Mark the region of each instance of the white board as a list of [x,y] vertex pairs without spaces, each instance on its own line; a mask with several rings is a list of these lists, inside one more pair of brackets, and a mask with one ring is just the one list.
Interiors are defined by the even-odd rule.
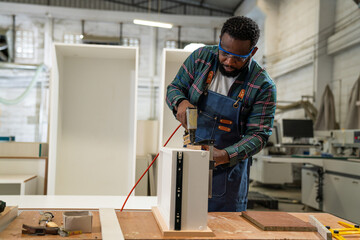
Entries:
[[136,118],[135,114],[138,58],[138,49],[131,47],[103,46],[99,45],[54,44],[53,57],[53,67],[51,85],[50,129],[49,150],[49,175],[48,194],[65,195],[126,195],[134,183],[135,162]]
[[182,189],[181,230],[207,230],[208,202],[209,163],[209,151],[193,150],[184,148],[180,149],[174,148],[161,148],[158,163],[158,201],[157,206],[168,229],[170,230],[174,230],[175,224],[175,201],[177,152],[183,152],[183,174]]
[[[183,63],[186,59],[191,53],[191,52],[183,50],[164,49],[163,54],[163,60],[162,81],[160,89],[160,99],[162,99],[160,107],[160,131],[159,138],[160,140],[159,147],[162,147],[166,142],[170,136],[180,123],[175,117],[170,109],[166,103],[166,95],[167,87],[174,79],[178,71]],[[179,148],[183,146],[183,139],[184,129],[182,126],[173,137],[167,145],[167,147]]]

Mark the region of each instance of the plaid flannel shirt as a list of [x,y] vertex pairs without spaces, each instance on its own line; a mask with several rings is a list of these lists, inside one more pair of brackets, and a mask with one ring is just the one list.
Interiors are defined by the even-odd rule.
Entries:
[[[242,101],[243,105],[240,113],[244,116],[244,112],[248,112],[245,118],[241,117],[239,129],[244,129],[241,140],[232,145],[225,148],[230,158],[230,166],[234,166],[237,162],[250,157],[259,152],[266,144],[268,139],[272,132],[273,123],[276,106],[276,88],[274,83],[265,70],[263,71],[256,61],[252,60],[255,65],[245,89],[245,96]],[[174,80],[167,88],[166,102],[172,111],[176,114],[175,108],[179,102],[186,98],[192,104],[196,106],[202,93],[205,89],[207,76],[210,71],[214,71],[214,76],[219,63],[218,58],[218,46],[205,46],[193,52],[185,61],[180,68]],[[243,86],[247,72],[243,70],[229,90],[228,97],[236,99]]]

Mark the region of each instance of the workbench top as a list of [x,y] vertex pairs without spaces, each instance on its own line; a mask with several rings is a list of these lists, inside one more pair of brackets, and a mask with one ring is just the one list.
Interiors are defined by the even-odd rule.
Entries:
[[[208,237],[204,238],[198,237],[186,237],[186,239],[285,239],[290,240],[294,239],[299,240],[303,240],[322,239],[317,232],[304,232],[282,231],[264,231],[254,225],[242,217],[240,213],[235,212],[221,213],[217,213],[213,212],[208,214],[208,227],[214,232],[214,237]],[[164,239],[161,234],[152,212],[134,212],[130,211],[126,212],[121,212],[117,211],[116,213],[125,239]],[[64,239],[58,235],[35,236],[23,235],[21,232],[21,227],[23,223],[31,225],[37,225],[40,216],[39,211],[23,211],[4,231],[0,233],[0,239],[18,238],[31,239],[51,239],[55,238]],[[325,225],[329,225],[334,228],[342,228],[337,222],[343,220],[327,213],[289,213],[292,215],[304,221],[308,222],[309,215],[314,215],[319,221]],[[101,239],[101,229],[98,211],[93,211],[93,232],[89,234],[74,235],[68,238],[75,239]],[[62,216],[62,211],[52,211],[55,217],[53,221],[61,226]],[[176,239],[182,239],[180,236]],[[355,238],[346,238],[349,239],[357,239]]]
[[[92,210],[90,209],[108,208],[121,209],[122,206],[126,198],[125,196],[92,196],[48,195],[47,196],[37,195],[16,196],[10,195],[0,195],[0,200],[5,201],[8,206],[17,206],[20,210],[43,209],[43,210],[50,209],[85,209]],[[124,209],[127,210],[151,210],[151,206],[152,207],[157,205],[157,197],[135,196],[131,196],[128,201]]]

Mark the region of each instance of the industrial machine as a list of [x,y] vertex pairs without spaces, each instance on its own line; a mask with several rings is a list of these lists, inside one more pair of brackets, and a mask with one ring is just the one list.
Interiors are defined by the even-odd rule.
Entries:
[[358,206],[360,199],[360,129],[352,130],[336,130],[315,132],[315,138],[322,145],[321,154],[321,163],[315,165],[314,162],[306,164],[302,167],[302,201],[305,205],[327,212],[331,213],[353,222],[360,223],[360,210]]
[[319,141],[323,147],[322,152],[326,154],[330,154],[330,155],[335,157],[354,158],[360,158],[360,129],[354,129],[352,130],[342,130],[320,131],[316,131],[315,134],[317,141]]
[[[297,122],[295,125],[291,125],[297,121],[285,122],[292,127],[286,126],[282,128],[283,133],[280,132],[280,123],[274,124],[274,135],[268,140],[273,142],[261,153],[254,156],[250,174],[250,179],[266,184],[282,184],[293,183],[297,180],[301,180],[301,193],[302,203],[307,206],[320,210],[331,213],[353,222],[360,223],[360,210],[357,205],[360,201],[360,129],[344,130],[316,131],[311,135],[312,126],[304,121]],[[289,137],[293,137],[292,142],[288,141]],[[305,135],[310,139],[304,140]],[[300,174],[295,170],[300,169]]]

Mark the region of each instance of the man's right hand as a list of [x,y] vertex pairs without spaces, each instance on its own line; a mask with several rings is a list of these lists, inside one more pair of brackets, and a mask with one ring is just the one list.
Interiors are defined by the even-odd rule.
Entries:
[[182,126],[186,129],[187,129],[186,112],[186,109],[189,108],[193,108],[194,106],[187,100],[183,100],[179,105],[177,108],[177,112],[176,116],[177,120],[181,122]]

